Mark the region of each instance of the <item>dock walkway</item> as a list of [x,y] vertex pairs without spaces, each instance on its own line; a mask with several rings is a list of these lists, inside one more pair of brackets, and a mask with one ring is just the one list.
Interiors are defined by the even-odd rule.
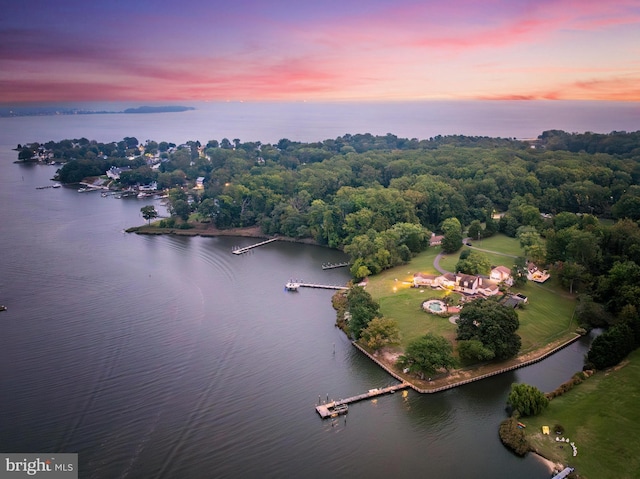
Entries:
[[323,284],[307,283],[295,281],[291,281],[285,284],[285,289],[288,291],[296,291],[300,288],[303,287],[320,289],[341,290],[346,290],[350,288],[344,286]]
[[323,270],[327,270],[332,269],[345,267],[349,266],[350,262],[343,262],[339,263],[323,263],[321,267],[322,267]]
[[552,479],[562,479],[566,477],[572,472],[574,471],[574,468],[568,467],[565,468],[565,469],[553,477]]
[[410,387],[408,383],[404,382],[402,383],[382,388],[371,389],[366,393],[344,399],[337,400],[316,406],[316,410],[323,419],[333,416],[332,408],[337,406],[349,404],[387,394]]
[[278,240],[278,238],[272,238],[252,245],[240,248],[234,249],[231,253],[238,255],[245,253],[250,250],[257,247],[273,242]]

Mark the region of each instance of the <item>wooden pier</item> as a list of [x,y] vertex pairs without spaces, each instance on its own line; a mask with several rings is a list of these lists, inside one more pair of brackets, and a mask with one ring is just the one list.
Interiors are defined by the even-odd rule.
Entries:
[[323,263],[321,267],[322,267],[322,270],[326,270],[338,268],[345,267],[349,266],[350,262],[343,262],[339,263]]
[[575,469],[568,466],[565,469],[553,477],[552,479],[563,479],[567,477],[570,473],[574,471],[574,470]]
[[273,242],[278,240],[278,238],[272,238],[252,245],[240,248],[234,249],[231,253],[238,255],[242,254],[254,248]]
[[303,287],[320,289],[341,290],[345,290],[350,289],[345,286],[331,285],[323,284],[307,283],[295,281],[290,281],[284,285],[287,291],[296,291],[300,288]]
[[338,406],[345,405],[387,394],[410,387],[408,383],[404,382],[396,385],[381,388],[371,389],[366,393],[344,399],[337,400],[316,406],[316,410],[323,419],[331,417],[336,413],[332,410]]

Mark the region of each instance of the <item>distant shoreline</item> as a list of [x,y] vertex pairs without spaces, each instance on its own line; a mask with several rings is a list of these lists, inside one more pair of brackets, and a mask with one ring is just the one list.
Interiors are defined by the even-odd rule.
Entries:
[[167,106],[142,106],[118,111],[98,110],[88,110],[72,108],[67,108],[51,106],[29,107],[24,107],[20,106],[14,107],[0,107],[0,117],[7,118],[13,117],[38,116],[95,115],[118,114],[140,114],[163,113],[177,113],[194,110],[197,108],[177,105],[169,105]]

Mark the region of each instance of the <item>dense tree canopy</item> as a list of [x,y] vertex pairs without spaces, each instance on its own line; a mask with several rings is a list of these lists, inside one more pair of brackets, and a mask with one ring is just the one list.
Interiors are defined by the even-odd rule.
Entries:
[[417,374],[423,379],[427,376],[431,376],[441,369],[447,370],[451,368],[456,364],[452,354],[453,349],[451,344],[443,337],[429,333],[411,342],[406,349],[405,354],[398,359],[398,365],[402,368],[408,369],[410,373]]
[[388,318],[378,318],[376,317],[371,320],[365,329],[361,330],[361,341],[369,348],[376,351],[388,345],[398,343],[400,338],[398,326],[395,320]]
[[[132,168],[121,177],[121,187],[156,180],[159,188],[181,188],[185,197],[170,196],[169,210],[176,216],[188,218],[192,212],[221,228],[259,226],[264,233],[314,239],[318,243],[345,250],[350,256],[352,277],[359,279],[403,263],[428,246],[430,233],[444,234],[443,251],[458,251],[465,229],[473,241],[499,230],[522,241],[527,259],[550,271],[570,294],[585,294],[604,309],[602,316],[591,304],[582,316],[595,324],[614,324],[625,310],[640,308],[640,226],[640,132],[574,133],[553,130],[544,132],[534,141],[452,135],[419,140],[400,138],[394,135],[351,134],[308,144],[284,138],[272,145],[234,139],[188,141],[180,145],[149,140],[141,144],[134,136],[107,143],[81,138],[18,145],[16,156],[21,160],[59,163],[58,179],[68,184],[104,174],[112,166]],[[191,191],[197,177],[204,177],[204,190]],[[515,282],[523,281],[524,266],[520,264]],[[598,217],[615,220],[614,224],[598,221]],[[516,343],[507,341],[511,352]]]
[[363,287],[359,286],[352,286],[349,290],[346,296],[347,300],[347,310],[349,314],[348,327],[350,334],[354,340],[360,339],[362,332],[374,318],[380,317],[379,305]]
[[515,309],[504,306],[492,299],[479,299],[465,305],[460,312],[460,317],[458,321],[457,340],[477,340],[481,342],[483,347],[493,352],[495,358],[501,360],[515,356],[520,349],[521,343],[520,336],[515,333],[520,324]]

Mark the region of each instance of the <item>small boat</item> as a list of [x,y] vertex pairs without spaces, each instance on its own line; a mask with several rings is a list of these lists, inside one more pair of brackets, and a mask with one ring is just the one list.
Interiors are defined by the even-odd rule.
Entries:
[[299,285],[300,287],[299,283],[298,283],[291,281],[285,284],[285,290],[290,291],[298,291]]
[[346,404],[341,404],[343,405],[338,405],[333,407],[329,409],[331,416],[332,417],[336,417],[339,415],[347,414],[348,412],[348,405]]
[[7,309],[8,308],[4,305],[0,305],[0,311],[6,311]]
[[60,188],[62,185],[59,183],[54,183],[52,186],[52,188]]

